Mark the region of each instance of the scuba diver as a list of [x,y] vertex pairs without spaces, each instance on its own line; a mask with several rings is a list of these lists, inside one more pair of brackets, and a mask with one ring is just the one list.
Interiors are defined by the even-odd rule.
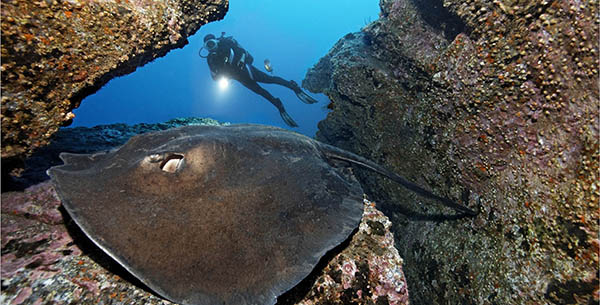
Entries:
[[[213,34],[209,34],[204,37],[204,45],[199,52],[200,57],[206,58],[213,80],[217,80],[217,77],[225,77],[235,79],[249,89],[265,98],[275,106],[279,111],[282,118],[286,124],[292,127],[299,127],[286,111],[280,99],[275,97],[257,83],[272,83],[284,86],[294,91],[300,100],[307,104],[312,104],[318,102],[304,92],[294,80],[288,81],[280,77],[272,76],[259,70],[252,65],[253,61],[253,57],[243,48],[242,48],[232,36],[225,37],[223,31],[220,38],[216,38]],[[204,56],[200,54],[203,48],[208,51],[208,55]],[[267,70],[271,69],[270,61],[267,68],[267,61],[264,62]]]

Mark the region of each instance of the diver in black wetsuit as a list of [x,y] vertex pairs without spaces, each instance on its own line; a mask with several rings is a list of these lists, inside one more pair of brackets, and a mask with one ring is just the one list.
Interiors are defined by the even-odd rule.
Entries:
[[280,99],[275,97],[262,87],[258,85],[258,82],[265,83],[272,83],[284,86],[294,91],[301,101],[310,104],[318,102],[303,92],[295,81],[287,81],[280,77],[275,76],[271,76],[259,70],[252,65],[253,61],[253,57],[230,36],[225,37],[223,32],[221,37],[217,38],[211,34],[205,35],[203,49],[208,50],[208,55],[200,57],[206,57],[211,73],[213,80],[216,80],[218,76],[223,76],[237,80],[249,89],[265,98],[275,106],[279,111],[282,118],[286,124],[292,127],[299,127],[296,123],[289,115],[286,111]]

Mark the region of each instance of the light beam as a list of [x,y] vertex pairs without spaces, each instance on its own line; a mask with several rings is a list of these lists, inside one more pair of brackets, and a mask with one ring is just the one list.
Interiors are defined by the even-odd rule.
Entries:
[[228,87],[229,86],[229,82],[227,78],[223,77],[220,80],[219,78],[218,84],[219,88],[221,91],[225,91]]

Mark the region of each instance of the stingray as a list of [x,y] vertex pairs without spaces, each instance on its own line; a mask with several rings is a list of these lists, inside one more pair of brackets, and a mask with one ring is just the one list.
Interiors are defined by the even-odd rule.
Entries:
[[324,254],[347,239],[359,223],[362,216],[363,190],[347,166],[347,161],[374,170],[426,196],[437,199],[463,213],[474,214],[471,210],[430,193],[376,164],[357,155],[280,128],[257,125],[233,125],[229,126],[190,126],[134,136],[124,145],[110,152],[91,154],[61,154],[64,165],[51,168],[48,172],[67,212],[82,230],[95,244],[156,293],[171,301],[182,304],[274,304],[278,296],[295,286],[310,273]]

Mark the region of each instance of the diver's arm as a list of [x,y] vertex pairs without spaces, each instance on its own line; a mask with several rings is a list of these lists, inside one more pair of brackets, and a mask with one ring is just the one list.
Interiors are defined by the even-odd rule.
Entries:
[[252,65],[253,63],[253,58],[252,56],[249,52],[245,51],[246,53],[246,64]]
[[207,61],[211,75],[211,78],[216,81],[219,71],[218,72],[217,66],[214,62],[214,58],[207,58]]
[[253,58],[250,53],[243,48],[237,44],[235,45],[234,45],[232,49],[234,50],[235,54],[241,54],[235,63],[235,66],[242,67],[246,65],[246,64],[250,64],[250,66],[253,62]]

